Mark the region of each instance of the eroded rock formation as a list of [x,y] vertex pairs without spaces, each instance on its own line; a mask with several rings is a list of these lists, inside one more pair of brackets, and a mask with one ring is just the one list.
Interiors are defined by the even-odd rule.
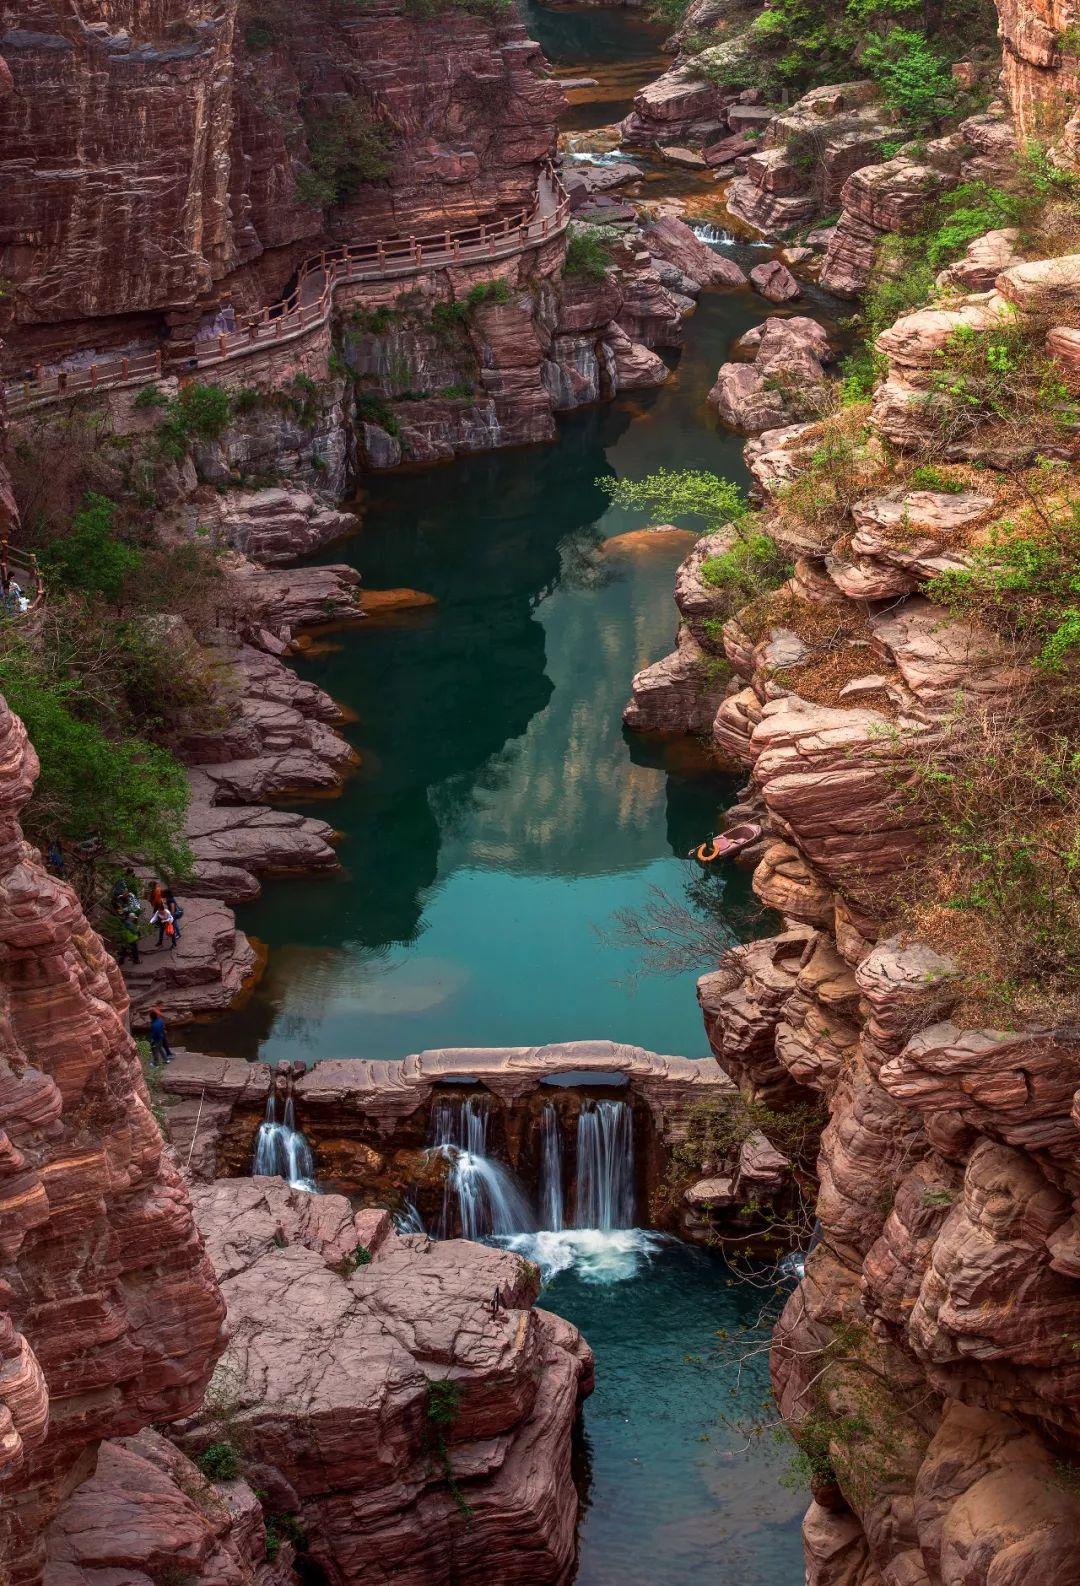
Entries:
[[193,1219],[190,1201],[152,1115],[135,1048],[126,1026],[127,997],[116,966],[86,919],[72,887],[50,876],[19,830],[19,812],[29,797],[39,767],[20,721],[0,703],[0,1254],[0,1565],[19,1586],[40,1579],[45,1530],[62,1500],[92,1471],[100,1441],[190,1413],[197,1406],[222,1344],[223,1303]]
[[438,1243],[394,1234],[387,1213],[353,1212],[344,1198],[295,1192],[276,1179],[223,1181],[194,1190],[199,1218],[227,1302],[231,1337],[203,1411],[176,1432],[182,1447],[192,1453],[226,1437],[243,1451],[245,1467],[273,1510],[291,1515],[307,1535],[309,1553],[333,1583],[560,1581],[573,1557],[578,1501],[570,1470],[570,1431],[580,1397],[592,1387],[592,1354],[574,1326],[533,1306],[540,1286],[537,1269],[517,1255],[455,1240]]

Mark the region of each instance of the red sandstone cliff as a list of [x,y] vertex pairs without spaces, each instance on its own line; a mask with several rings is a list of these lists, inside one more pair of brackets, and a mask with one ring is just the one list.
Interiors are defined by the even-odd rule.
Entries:
[[125,1023],[127,999],[116,965],[88,924],[73,890],[45,873],[38,854],[22,840],[18,819],[37,773],[37,760],[19,720],[0,701],[0,1575],[17,1583],[37,1581],[43,1562],[43,1532],[63,1498],[92,1473],[100,1440],[193,1411],[223,1344],[223,1303],[192,1216],[191,1204],[150,1111],[137,1054]]
[[[235,1],[102,4],[89,20],[47,0],[26,0],[2,40],[15,91],[0,104],[0,273],[15,285],[11,349],[114,345],[140,335],[155,337],[224,298],[243,308],[276,299],[297,262],[331,238],[422,233],[494,216],[531,203],[539,164],[554,148],[559,87],[541,75],[542,57],[516,20],[475,16],[454,8],[422,21],[387,3],[368,9],[313,1],[261,7]],[[358,106],[365,125],[376,125],[390,158],[386,175],[353,183],[328,204],[311,180],[314,169],[342,163],[333,124],[349,104]]]
[[[821,1586],[1066,1586],[1080,1578],[1080,1376],[1075,1343],[1080,1303],[1079,1044],[1073,979],[1048,944],[1042,979],[1002,958],[1001,926],[964,901],[919,771],[982,761],[1002,732],[1021,758],[1023,734],[1053,708],[1052,680],[1020,640],[933,601],[932,577],[962,568],[1016,522],[1010,496],[1040,447],[1053,447],[1059,470],[1027,475],[1048,534],[1075,479],[1076,444],[1042,413],[1037,431],[985,415],[953,438],[938,370],[958,328],[980,349],[1006,324],[1034,363],[1045,345],[1068,381],[1080,257],[1014,263],[997,275],[996,289],[908,315],[877,341],[889,369],[871,409],[769,432],[747,449],[773,536],[796,561],[793,578],[725,623],[722,646],[735,675],[714,717],[715,743],[749,770],[748,810],[767,827],[753,890],[784,918],[784,933],[733,951],[698,986],[713,1051],[747,1094],[781,1110],[816,1094],[829,1109],[818,1164],[818,1242],[774,1335],[773,1371],[782,1417],[808,1452],[814,1496],[805,1527],[808,1582]],[[707,541],[682,566],[677,591],[687,638],[724,596],[697,576]],[[1041,843],[1042,807],[1018,814],[1014,842]],[[980,1010],[980,996],[1005,997],[1010,973],[1020,988],[996,1021]],[[933,459],[932,489],[911,473]],[[976,749],[957,736],[977,721]],[[1060,816],[1075,841],[1075,815]]]

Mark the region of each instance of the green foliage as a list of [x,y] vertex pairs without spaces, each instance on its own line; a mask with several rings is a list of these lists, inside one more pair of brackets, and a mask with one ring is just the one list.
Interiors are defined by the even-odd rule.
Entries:
[[233,1481],[241,1474],[241,1463],[239,1453],[231,1443],[226,1441],[218,1441],[211,1444],[195,1457],[195,1463],[202,1474],[212,1481]]
[[596,280],[602,279],[611,260],[615,239],[610,228],[597,226],[573,225],[570,229],[563,269],[564,276],[579,277]]
[[475,390],[472,384],[466,381],[461,381],[450,384],[439,389],[436,394],[444,399],[455,400],[472,400],[475,396]]
[[706,557],[702,563],[701,572],[703,580],[712,587],[728,591],[737,599],[752,599],[768,589],[777,587],[791,573],[791,567],[771,536],[760,532],[753,532],[738,538],[724,552]]
[[305,1547],[307,1538],[303,1527],[297,1516],[289,1513],[271,1512],[266,1515],[264,1526],[264,1544],[266,1556],[271,1562],[278,1556],[283,1542],[288,1541],[299,1550]]
[[937,229],[926,237],[926,256],[929,264],[935,272],[962,255],[969,243],[989,231],[1016,225],[1024,219],[1030,207],[1030,201],[980,180],[959,184],[940,205]]
[[431,311],[431,322],[436,331],[447,333],[467,325],[478,310],[489,305],[504,305],[511,301],[512,295],[509,284],[500,278],[492,281],[475,283],[464,296],[435,304]]
[[448,1378],[443,1379],[429,1379],[426,1386],[425,1411],[427,1419],[433,1426],[449,1428],[456,1419],[463,1394],[461,1383]]
[[133,407],[137,410],[143,410],[167,407],[169,403],[169,399],[163,391],[155,384],[150,384],[139,391],[133,401]]
[[165,415],[157,430],[159,448],[163,455],[176,460],[184,458],[191,439],[213,440],[220,436],[229,422],[232,409],[229,394],[222,387],[194,382],[183,386],[177,396],[166,403]]
[[161,872],[179,877],[190,869],[190,856],[181,836],[190,793],[184,769],[169,752],[137,737],[112,739],[97,725],[79,714],[85,703],[79,683],[52,677],[30,646],[16,635],[0,655],[0,687],[11,709],[22,718],[41,762],[41,774],[26,816],[28,829],[44,841],[56,836],[70,844],[98,838],[107,854],[142,859]]
[[400,434],[400,424],[389,402],[381,394],[370,392],[358,392],[356,398],[356,415],[359,420],[381,427],[388,434],[395,437]]
[[663,520],[672,522],[689,517],[701,520],[708,532],[715,532],[729,524],[737,526],[746,518],[750,509],[743,491],[731,481],[705,471],[661,469],[639,480],[617,479],[608,476],[596,480],[598,487],[607,494],[615,506],[645,509]]
[[432,1442],[438,1455],[448,1487],[459,1511],[468,1525],[471,1521],[472,1511],[453,1474],[447,1441],[447,1433],[457,1418],[463,1393],[462,1384],[449,1378],[428,1380],[426,1387],[425,1412]]
[[913,489],[935,491],[940,493],[953,494],[963,493],[966,487],[963,482],[945,475],[940,468],[933,465],[922,464],[913,469],[908,482]]
[[512,294],[508,284],[502,277],[491,281],[475,283],[466,294],[465,301],[468,311],[473,312],[487,305],[504,305],[511,301]]
[[883,39],[870,39],[863,52],[861,63],[880,88],[885,102],[900,113],[909,124],[921,128],[931,127],[956,107],[956,90],[946,58],[921,31],[908,27],[892,27]]
[[115,502],[95,492],[89,492],[72,520],[69,532],[42,549],[38,560],[46,578],[93,596],[117,601],[129,575],[137,569],[140,561],[139,552],[112,533],[117,509]]
[[244,29],[243,38],[245,47],[249,52],[257,53],[272,47],[275,41],[275,32],[271,23],[267,18],[257,17],[247,24]]
[[822,1407],[818,1407],[799,1422],[796,1432],[797,1444],[789,1470],[782,1479],[784,1485],[798,1491],[808,1487],[833,1484],[837,1481],[837,1472],[834,1466],[834,1448],[850,1451],[853,1445],[870,1434],[873,1426],[863,1413],[837,1415]]
[[1052,509],[1041,507],[1035,521],[1020,525],[1009,519],[994,528],[986,543],[969,552],[967,568],[941,574],[927,585],[930,597],[950,609],[966,612],[1031,649],[1039,666],[1057,673],[1080,662],[1080,500],[1071,500]]
[[347,98],[335,104],[331,112],[314,118],[308,123],[307,134],[309,169],[298,173],[296,183],[298,196],[313,207],[323,208],[344,202],[353,196],[361,185],[386,178],[392,170],[394,141],[389,129],[359,100]]
[[1060,367],[1044,353],[1043,338],[1033,321],[1016,318],[990,333],[980,333],[962,324],[937,352],[930,386],[943,442],[955,442],[991,421],[1028,432],[1044,446],[1052,445],[1056,436],[1069,437],[1080,419],[1080,408],[1061,377]]
[[353,1251],[342,1258],[335,1268],[341,1276],[347,1277],[363,1266],[369,1264],[372,1260],[372,1252],[362,1244],[357,1244]]
[[350,316],[350,324],[358,333],[369,333],[375,335],[382,335],[401,319],[399,312],[385,305],[369,310],[356,308]]

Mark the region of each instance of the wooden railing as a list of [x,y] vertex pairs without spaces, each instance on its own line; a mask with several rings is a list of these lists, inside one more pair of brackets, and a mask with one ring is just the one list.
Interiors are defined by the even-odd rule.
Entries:
[[[36,558],[33,553],[15,549],[8,545],[0,546],[0,620],[28,615],[40,605],[44,597],[44,585]],[[11,592],[11,584],[19,586],[25,605]]]
[[501,220],[422,237],[394,238],[367,244],[346,244],[320,252],[301,265],[295,289],[283,300],[242,318],[239,327],[170,359],[167,348],[133,358],[125,357],[93,364],[85,369],[62,371],[39,370],[34,377],[6,385],[7,408],[12,412],[111,387],[147,384],[167,373],[206,368],[247,355],[267,345],[294,339],[329,320],[336,288],[346,284],[395,279],[432,268],[489,261],[507,257],[562,234],[569,220],[569,198],[553,166],[544,164],[533,208]]

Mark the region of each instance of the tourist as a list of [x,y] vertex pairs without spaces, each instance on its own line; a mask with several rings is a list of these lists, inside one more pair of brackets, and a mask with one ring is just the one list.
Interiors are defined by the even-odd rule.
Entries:
[[164,901],[164,895],[161,881],[155,881],[150,892],[149,900],[152,911],[156,911],[161,908]]
[[182,932],[179,922],[183,915],[183,909],[179,904],[170,886],[164,886],[164,904],[171,913],[173,918],[174,932],[174,944],[180,940]]
[[159,905],[152,914],[150,920],[150,925],[158,924],[158,940],[156,945],[159,950],[162,946],[167,935],[170,941],[170,950],[175,950],[177,938],[176,928],[173,914],[163,899]]
[[139,911],[137,902],[135,909],[129,909],[122,915],[119,930],[120,945],[117,955],[117,965],[122,965],[130,958],[133,965],[140,964],[139,944],[140,936]]
[[58,838],[54,838],[48,847],[46,855],[46,864],[52,874],[62,879],[65,874],[65,861],[61,843]]
[[166,1028],[161,1008],[155,1007],[151,1009],[151,1020],[149,1032],[151,1049],[151,1062],[153,1066],[160,1066],[171,1061],[172,1053],[168,1042]]

